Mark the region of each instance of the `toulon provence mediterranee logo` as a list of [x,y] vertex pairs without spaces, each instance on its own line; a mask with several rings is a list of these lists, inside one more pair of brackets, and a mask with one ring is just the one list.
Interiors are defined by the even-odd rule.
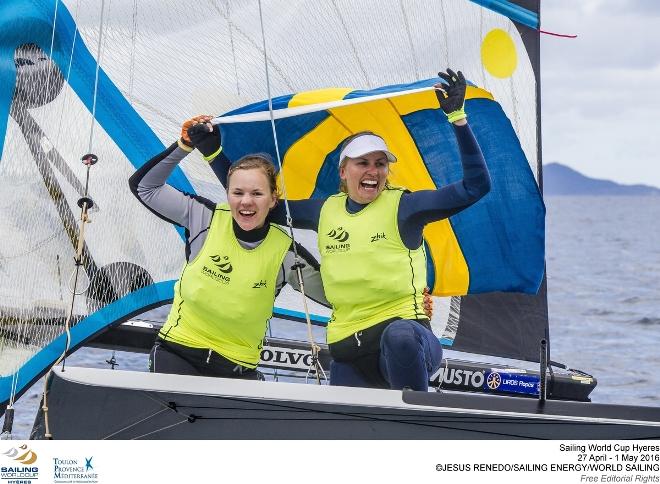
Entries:
[[345,252],[350,250],[350,243],[347,242],[349,238],[349,232],[344,230],[343,227],[338,227],[336,229],[332,229],[329,233],[325,234],[336,242],[327,243],[325,249],[327,253]]

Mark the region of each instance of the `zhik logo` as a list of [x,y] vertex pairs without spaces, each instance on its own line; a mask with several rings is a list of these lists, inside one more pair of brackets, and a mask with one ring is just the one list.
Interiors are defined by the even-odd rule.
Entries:
[[17,448],[12,448],[5,452],[3,454],[22,464],[27,465],[33,464],[37,459],[37,454],[31,450],[25,444],[16,449]]
[[226,274],[233,272],[233,268],[229,259],[228,256],[215,255],[210,257],[210,258],[215,264],[219,269],[222,272]]
[[386,239],[386,236],[384,232],[379,232],[381,233],[376,233],[376,234],[371,236],[371,242],[375,242],[379,240]]
[[267,284],[265,280],[260,280],[259,282],[255,282],[252,287],[253,288],[263,288],[267,287]]
[[327,235],[332,238],[341,243],[345,242],[349,239],[349,234],[346,230],[345,232],[342,227],[338,227],[337,229],[334,229],[330,231]]

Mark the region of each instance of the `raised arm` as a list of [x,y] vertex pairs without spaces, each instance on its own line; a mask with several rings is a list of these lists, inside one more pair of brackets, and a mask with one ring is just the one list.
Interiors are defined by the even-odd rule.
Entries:
[[186,228],[189,232],[191,241],[200,232],[207,228],[216,204],[205,198],[191,194],[184,193],[167,184],[166,181],[176,167],[181,161],[193,148],[187,145],[185,139],[181,139],[164,151],[148,161],[129,178],[129,184],[131,191],[141,203],[157,216],[164,220]]
[[461,211],[475,203],[490,191],[491,184],[489,172],[480,148],[468,124],[463,106],[464,102],[466,83],[460,71],[456,73],[448,69],[447,73],[438,73],[447,83],[438,87],[437,94],[440,105],[453,126],[458,144],[463,171],[463,179],[435,190],[425,190],[404,194],[400,203],[398,217],[399,228],[404,244],[411,249],[417,248],[422,242],[422,232],[426,224],[447,218]]

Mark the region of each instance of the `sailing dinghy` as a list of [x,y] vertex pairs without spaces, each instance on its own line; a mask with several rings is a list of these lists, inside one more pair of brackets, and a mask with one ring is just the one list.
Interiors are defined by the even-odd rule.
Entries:
[[[14,401],[45,374],[48,413],[37,415],[33,438],[295,438],[655,438],[660,435],[659,409],[589,404],[594,377],[556,365],[550,359],[545,273],[540,128],[539,0],[471,0],[427,2],[380,2],[375,0],[271,1],[249,0],[147,3],[118,0],[85,5],[73,0],[5,0],[0,8],[0,183],[6,196],[0,209],[2,289],[0,293],[0,403],[6,412],[5,431],[10,432]],[[173,284],[184,261],[184,233],[152,216],[128,194],[126,181],[132,172],[172,141],[181,121],[199,112],[225,113],[219,117],[226,152],[233,160],[250,151],[269,152],[281,165],[280,175],[290,198],[322,197],[337,191],[336,158],[339,145],[351,133],[365,129],[378,130],[400,156],[392,182],[414,190],[437,187],[461,177],[453,142],[430,88],[439,69],[457,65],[470,78],[466,109],[492,174],[493,191],[467,212],[430,226],[425,233],[430,288],[438,299],[432,325],[446,349],[533,362],[522,367],[453,357],[432,379],[440,391],[423,393],[272,382],[253,382],[55,366],[84,344],[146,351],[158,328],[129,323],[134,317],[171,301]],[[207,164],[194,153],[179,166],[168,182],[177,189],[222,202],[224,194]],[[311,377],[306,344],[272,339],[262,353],[263,368]],[[305,320],[300,301],[287,297],[287,308],[276,309],[274,319]],[[312,250],[316,245],[311,235],[300,232],[295,236]],[[311,322],[322,326],[328,318],[311,316]]]

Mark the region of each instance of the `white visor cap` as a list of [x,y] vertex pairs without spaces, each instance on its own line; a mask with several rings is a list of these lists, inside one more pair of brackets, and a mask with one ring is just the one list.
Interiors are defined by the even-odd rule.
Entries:
[[369,134],[365,134],[355,138],[347,144],[340,154],[339,159],[340,164],[345,158],[359,158],[370,153],[381,151],[385,154],[389,162],[393,163],[397,161],[397,158],[389,151],[385,142],[382,138],[376,135]]

